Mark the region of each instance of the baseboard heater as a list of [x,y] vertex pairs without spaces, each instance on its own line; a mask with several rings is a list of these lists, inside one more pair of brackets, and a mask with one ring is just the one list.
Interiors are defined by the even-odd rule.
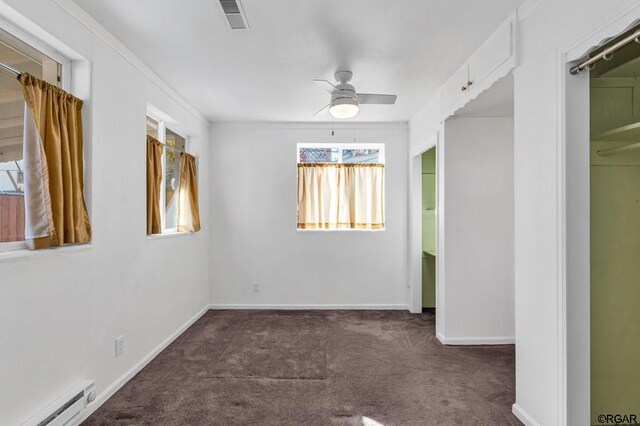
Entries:
[[95,399],[95,382],[92,380],[85,380],[67,391],[66,393],[44,408],[28,420],[21,425],[24,426],[69,426],[75,424],[80,418],[87,405]]

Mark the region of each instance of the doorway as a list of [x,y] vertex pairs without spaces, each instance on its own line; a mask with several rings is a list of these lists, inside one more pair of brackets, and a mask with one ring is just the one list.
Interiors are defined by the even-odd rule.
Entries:
[[438,250],[439,279],[437,283],[437,337],[444,344],[463,345],[511,344],[515,342],[514,223],[514,182],[513,178],[514,128],[514,78],[509,74],[444,121],[439,158],[439,177],[443,182],[443,197],[439,197],[438,214],[445,227],[441,237],[444,242],[444,250]]
[[425,146],[427,150],[412,159],[411,186],[411,231],[412,282],[420,285],[412,286],[412,312],[435,306],[436,335],[440,342],[447,345],[511,344],[515,342],[514,227],[514,209],[513,155],[514,81],[511,74],[502,79],[443,122],[433,142]]
[[433,147],[422,154],[421,158],[422,166],[422,177],[421,181],[422,187],[422,235],[421,239],[422,257],[422,307],[423,311],[431,311],[435,310],[436,304],[436,243],[437,237],[436,210],[436,189],[437,185],[436,174],[436,147]]

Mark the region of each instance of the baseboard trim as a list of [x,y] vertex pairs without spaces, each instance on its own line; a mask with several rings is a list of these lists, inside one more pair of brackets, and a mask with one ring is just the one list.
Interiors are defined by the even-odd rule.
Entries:
[[512,406],[512,412],[521,422],[527,426],[541,426],[527,413],[516,403],[515,402]]
[[409,305],[401,304],[210,304],[207,308],[214,310],[223,310],[227,309],[232,310],[409,310]]
[[453,346],[458,345],[504,345],[515,344],[515,337],[509,336],[502,336],[480,337],[460,337],[448,338],[440,333],[436,333],[436,338],[444,345],[449,345]]
[[163,350],[209,310],[209,306],[206,306],[157,346],[153,349],[142,359],[121,376],[112,383],[103,391],[98,395],[93,403],[89,404],[83,413],[74,424],[79,424],[86,419],[132,378],[139,372]]

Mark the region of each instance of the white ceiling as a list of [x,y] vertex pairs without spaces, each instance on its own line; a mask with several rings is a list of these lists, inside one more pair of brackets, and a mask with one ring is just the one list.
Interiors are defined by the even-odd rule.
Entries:
[[315,118],[311,115],[329,102],[329,95],[311,81],[314,77],[332,80],[336,69],[348,69],[354,72],[353,84],[359,92],[395,94],[399,97],[395,106],[364,105],[354,121],[407,121],[447,78],[524,0],[281,0],[241,0],[251,30],[229,30],[217,0],[160,1],[156,0],[74,0],[111,32],[207,118],[213,121],[255,120],[262,121],[329,121],[329,115]]

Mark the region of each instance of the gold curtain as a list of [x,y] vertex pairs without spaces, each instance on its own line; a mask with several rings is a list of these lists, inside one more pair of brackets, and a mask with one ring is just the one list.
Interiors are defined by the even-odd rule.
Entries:
[[177,231],[182,232],[186,231],[191,232],[195,232],[201,230],[197,189],[197,178],[195,157],[186,153],[181,153],[180,162],[179,196],[178,209],[178,220]]
[[161,225],[161,207],[160,202],[162,178],[162,160],[163,146],[158,140],[150,136],[147,136],[147,165],[146,169],[147,179],[146,189],[147,193],[147,235],[154,234],[159,234],[162,232]]
[[26,73],[22,73],[18,78],[26,104],[24,148],[25,157],[25,198],[26,236],[29,247],[36,249],[55,246],[61,246],[67,243],[85,243],[91,241],[91,227],[85,203],[83,176],[84,171],[82,122],[81,111],[83,101],[57,87]]
[[300,163],[298,167],[298,229],[384,229],[384,165],[380,164],[306,164]]

